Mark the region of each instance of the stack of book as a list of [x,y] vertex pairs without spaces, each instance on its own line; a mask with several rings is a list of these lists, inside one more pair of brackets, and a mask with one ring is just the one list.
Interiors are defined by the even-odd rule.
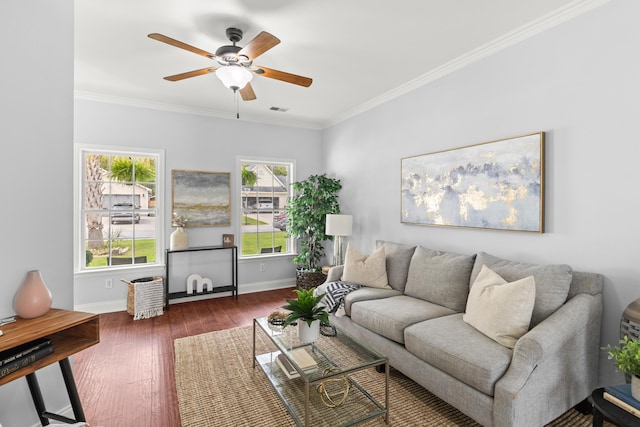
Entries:
[[[306,373],[310,373],[316,371],[318,368],[317,362],[313,358],[304,348],[298,348],[289,352],[289,355],[302,370]],[[301,375],[298,372],[289,361],[289,359],[284,354],[279,353],[275,361],[289,379],[297,378]]]
[[14,372],[31,364],[54,352],[54,346],[49,338],[41,338],[11,349],[0,352],[0,378],[6,377]]
[[629,412],[637,417],[640,417],[640,401],[636,400],[631,394],[631,384],[623,384],[621,385],[605,387],[603,395],[604,399]]

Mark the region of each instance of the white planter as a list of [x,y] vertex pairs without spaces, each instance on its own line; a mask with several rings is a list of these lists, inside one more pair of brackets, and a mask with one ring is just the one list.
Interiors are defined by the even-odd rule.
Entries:
[[631,391],[632,397],[636,399],[636,400],[640,400],[640,378],[634,375],[631,375]]
[[299,340],[306,343],[310,343],[315,341],[319,337],[320,333],[320,321],[318,320],[313,321],[310,328],[306,321],[299,319],[298,322],[298,336]]
[[170,238],[170,250],[181,250],[188,249],[189,245],[188,244],[188,235],[186,231],[182,227],[178,227],[175,231],[171,233]]

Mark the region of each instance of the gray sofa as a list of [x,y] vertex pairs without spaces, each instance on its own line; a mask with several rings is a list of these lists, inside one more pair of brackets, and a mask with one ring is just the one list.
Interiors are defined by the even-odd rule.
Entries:
[[[389,288],[362,287],[347,294],[339,311],[331,316],[331,322],[376,351],[389,357],[390,365],[484,426],[542,426],[552,421],[588,397],[597,383],[602,304],[603,277],[598,274],[572,271],[567,265],[536,265],[506,260],[484,253],[469,256],[388,242],[378,241],[375,246],[384,248]],[[535,280],[535,301],[530,326],[511,348],[498,343],[463,320],[469,291],[484,264],[509,282],[531,275]],[[327,281],[316,289],[316,293],[325,293],[330,283],[341,280],[344,266],[336,266],[329,271]],[[501,307],[486,307],[495,310]]]

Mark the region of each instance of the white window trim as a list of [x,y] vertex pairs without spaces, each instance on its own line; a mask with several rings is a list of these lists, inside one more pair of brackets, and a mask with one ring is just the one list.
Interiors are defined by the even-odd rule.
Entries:
[[[234,221],[237,223],[237,218],[240,218],[241,209],[243,201],[242,198],[242,185],[241,168],[243,163],[249,163],[253,162],[291,165],[291,176],[289,180],[290,186],[296,179],[296,171],[297,167],[295,159],[265,157],[253,156],[246,156],[238,155],[236,158],[236,164],[235,171],[237,178],[235,188],[235,202],[232,209]],[[238,260],[258,259],[262,259],[270,257],[289,257],[298,255],[295,250],[297,243],[293,238],[289,238],[289,247],[293,248],[291,252],[287,252],[271,254],[242,255],[242,224],[236,224],[235,233],[239,241],[235,244],[239,248]],[[291,187],[287,189],[289,196],[293,195]]]
[[[106,271],[144,269],[152,268],[156,269],[164,265],[165,233],[165,201],[166,197],[165,184],[165,150],[159,149],[133,147],[97,145],[74,143],[74,173],[73,180],[74,202],[73,229],[74,275],[88,275],[96,273],[102,274]],[[84,223],[81,213],[84,196],[82,183],[84,178],[84,165],[82,161],[84,152],[102,152],[112,155],[119,152],[129,155],[138,155],[143,156],[151,154],[156,155],[158,159],[156,166],[156,195],[162,195],[162,197],[156,197],[156,207],[157,211],[156,220],[156,262],[138,265],[112,266],[102,268],[82,269],[85,253],[80,249],[84,247],[81,227]]]

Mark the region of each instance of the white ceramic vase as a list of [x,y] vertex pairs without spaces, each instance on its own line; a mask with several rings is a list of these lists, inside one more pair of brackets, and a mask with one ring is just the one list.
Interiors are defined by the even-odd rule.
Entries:
[[636,400],[640,400],[640,378],[634,375],[631,375],[631,391],[632,397],[636,399]]
[[310,327],[305,320],[299,319],[298,322],[298,337],[301,342],[307,343],[311,343],[315,341],[319,337],[320,333],[320,321],[318,320],[313,321]]
[[18,316],[25,319],[29,319],[41,316],[47,313],[51,307],[52,301],[51,293],[38,270],[34,270],[28,272],[24,281],[14,296],[13,305],[15,311]]
[[170,250],[182,250],[188,248],[188,233],[181,227],[179,227],[171,233],[170,238]]

